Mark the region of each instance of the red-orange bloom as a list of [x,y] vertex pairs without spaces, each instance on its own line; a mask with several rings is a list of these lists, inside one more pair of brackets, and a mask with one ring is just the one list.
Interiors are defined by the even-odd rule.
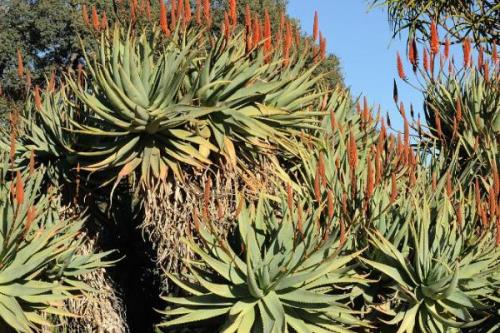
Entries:
[[16,178],[16,200],[18,205],[22,205],[22,204],[24,201],[24,184],[21,175],[20,171],[17,171]]
[[479,46],[478,55],[477,65],[480,70],[483,66],[484,62],[483,47],[481,46]]
[[99,30],[100,28],[99,15],[98,17],[97,11],[95,6],[92,6],[92,21],[93,27],[95,30]]
[[429,61],[429,57],[428,53],[426,49],[424,49],[423,63],[424,69],[428,74],[430,66]]
[[319,36],[319,18],[318,13],[319,12],[315,11],[314,21],[313,30],[313,37],[315,41],[318,40]]
[[17,63],[18,61],[17,71],[19,78],[23,78],[24,74],[24,66],[23,61],[22,54],[19,48],[17,51]]
[[349,136],[348,149],[348,161],[350,166],[353,171],[357,168],[358,160],[357,144],[351,128]]
[[38,85],[36,85],[34,91],[34,100],[35,106],[37,110],[41,110],[42,108],[42,102],[40,94],[40,89]]
[[211,12],[211,7],[210,0],[203,0],[203,13],[207,22],[207,26],[210,27],[212,23]]
[[431,34],[430,49],[432,54],[434,55],[439,53],[439,39],[437,26],[435,21],[433,20],[431,24]]
[[390,202],[393,203],[394,203],[397,198],[398,194],[397,185],[397,181],[396,176],[394,172],[392,172],[391,177],[391,189]]
[[192,14],[190,0],[185,0],[184,13],[184,19],[186,23],[186,24],[190,22],[192,18]]
[[323,61],[326,57],[327,49],[327,42],[325,37],[320,32],[320,57]]
[[459,123],[462,119],[462,106],[461,101],[459,96],[457,96],[456,101],[456,107],[455,105],[456,111],[456,118]]
[[450,46],[450,42],[449,38],[446,38],[444,50],[444,55],[445,59],[448,59],[449,58]]
[[86,4],[83,4],[82,9],[82,17],[85,25],[88,27],[90,26],[90,22],[89,18],[88,11]]
[[168,36],[170,35],[170,31],[168,23],[168,19],[167,8],[164,2],[164,0],[160,0],[160,26],[164,34]]
[[151,9],[150,2],[151,1],[147,0],[145,2],[145,8],[146,16],[149,22],[151,19]]
[[229,17],[231,21],[231,25],[234,26],[237,24],[237,9],[236,0],[229,0]]
[[331,190],[327,192],[328,215],[330,219],[333,218],[334,214],[334,200],[333,193]]
[[367,161],[368,165],[367,170],[367,178],[366,191],[365,196],[366,194],[366,198],[368,201],[372,197],[374,190],[374,176],[370,153],[367,156]]
[[201,0],[196,0],[196,12],[195,17],[197,24],[201,25],[201,17],[202,9]]
[[36,218],[36,208],[34,207],[30,207],[28,210],[26,219],[26,223],[24,229],[24,234],[26,234],[30,229],[32,224]]
[[102,17],[102,26],[104,29],[108,29],[108,21],[106,11],[104,11]]
[[260,42],[261,40],[261,24],[260,20],[256,14],[254,18],[253,37],[253,42],[255,48]]
[[406,80],[406,75],[404,71],[403,65],[399,52],[397,52],[397,68],[399,76],[402,80]]
[[224,12],[224,16],[223,29],[224,35],[226,39],[229,39],[230,37],[230,24],[229,17],[227,12]]
[[247,28],[247,29],[251,27],[252,25],[252,21],[251,12],[249,4],[247,4],[245,8],[245,25]]
[[269,60],[269,56],[272,48],[272,34],[270,18],[270,17],[268,12],[266,8],[264,15],[265,16],[264,27],[264,40],[265,38],[264,45],[264,49],[266,60]]
[[465,67],[469,67],[471,62],[471,46],[469,38],[465,38],[463,42],[463,53],[464,65]]

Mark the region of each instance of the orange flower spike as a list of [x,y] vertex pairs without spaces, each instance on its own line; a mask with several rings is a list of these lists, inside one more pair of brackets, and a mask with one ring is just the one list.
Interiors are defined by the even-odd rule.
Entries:
[[396,176],[394,172],[392,172],[391,175],[391,189],[390,202],[391,204],[395,202],[398,196],[397,181]]
[[348,214],[347,196],[348,195],[344,192],[342,196],[342,208],[343,214],[347,216]]
[[443,136],[442,128],[441,123],[441,118],[439,112],[435,112],[435,120],[437,133],[440,138],[444,137]]
[[461,101],[459,95],[456,99],[456,103],[455,107],[456,111],[456,116],[457,122],[460,122],[462,119],[462,106]]
[[86,27],[90,27],[90,22],[88,12],[87,6],[88,5],[84,4],[82,6],[82,15],[83,21]]
[[177,7],[177,16],[178,20],[185,17],[184,16],[185,11],[184,8],[184,0],[178,0]]
[[17,171],[16,178],[16,199],[17,203],[19,206],[23,204],[24,200],[24,185],[20,171]]
[[363,111],[362,118],[365,123],[367,123],[369,120],[370,112],[367,98],[368,97],[364,96],[363,105]]
[[484,63],[484,59],[483,48],[484,47],[480,46],[479,47],[478,53],[477,60],[478,58],[477,63],[478,68],[482,68]]
[[370,200],[374,192],[374,176],[370,153],[367,156],[367,165],[368,163],[367,172],[367,182],[365,196],[366,194],[366,200]]
[[336,126],[336,121],[335,114],[333,110],[331,110],[330,113],[330,125],[333,133],[334,132],[335,132],[337,125]]
[[320,152],[318,164],[319,171],[323,187],[326,187],[327,184],[326,171],[324,156],[322,152]]
[[481,205],[481,198],[479,182],[477,178],[476,177],[474,185],[475,187],[475,197],[476,207],[478,207],[478,210]]
[[490,212],[490,217],[492,220],[496,218],[496,214],[497,204],[496,194],[494,190],[494,187],[491,187],[488,193],[489,208]]
[[446,38],[445,42],[444,51],[444,55],[445,59],[448,59],[449,58],[450,46],[450,42],[449,38]]
[[357,168],[358,160],[357,144],[351,129],[350,132],[349,136],[348,149],[348,156],[349,164],[351,168],[353,171]]
[[340,246],[343,246],[345,244],[346,240],[346,233],[344,221],[341,218],[340,223]]
[[416,63],[417,63],[415,53],[415,41],[413,38],[408,44],[408,59],[411,65],[412,64],[414,67]]
[[461,205],[458,205],[456,209],[456,213],[457,217],[456,221],[458,226],[462,226],[463,224],[463,214]]
[[397,68],[399,77],[403,80],[406,80],[406,74],[405,74],[403,65],[399,52],[397,52]]
[[301,205],[298,205],[298,212],[297,229],[298,231],[301,235],[303,238],[303,209]]
[[198,215],[197,209],[195,207],[193,210],[193,214],[192,216],[195,229],[199,235],[200,232],[200,221]]
[[328,211],[328,215],[330,219],[332,219],[334,215],[334,198],[332,190],[328,191],[327,195]]
[[212,23],[211,12],[211,5],[210,0],[203,0],[203,13],[205,18],[207,22],[207,26],[210,27],[211,27]]
[[168,17],[167,8],[165,3],[164,0],[160,0],[160,25],[161,29],[166,36],[168,36],[170,35],[170,31],[168,23]]
[[487,62],[486,61],[483,65],[482,69],[484,80],[487,82],[489,82],[489,63]]
[[254,18],[253,37],[253,43],[254,47],[257,47],[259,44],[261,40],[261,24],[260,20],[256,14]]
[[230,24],[229,17],[227,12],[224,12],[223,30],[226,40],[229,40],[230,38]]
[[266,8],[264,15],[265,19],[264,24],[264,41],[265,39],[264,46],[264,50],[266,54],[266,58],[267,62],[269,60],[269,56],[272,48],[272,34],[270,18],[270,17],[268,12]]
[[185,0],[184,11],[184,19],[187,25],[191,20],[192,18],[192,12],[191,7],[190,0]]
[[435,55],[439,53],[439,46],[440,42],[439,39],[437,26],[435,21],[433,20],[431,24],[431,35],[430,46],[431,54]]
[[236,26],[237,22],[237,9],[236,0],[229,0],[229,17],[231,21],[231,26]]
[[92,6],[92,23],[94,30],[100,30],[100,26],[99,17],[97,13],[96,7],[94,6]]
[[315,11],[314,21],[313,28],[313,37],[314,41],[317,41],[319,37],[319,18],[318,13],[319,12]]
[[202,7],[202,5],[201,0],[196,0],[195,19],[196,23],[199,25],[201,25]]
[[404,145],[407,147],[409,147],[410,143],[410,134],[409,123],[406,117],[403,117],[404,125]]
[[320,33],[321,38],[320,39],[320,54],[321,60],[322,60],[326,59],[327,55],[327,42],[326,37],[325,37],[321,34]]
[[101,18],[102,24],[103,29],[108,29],[108,25],[109,25],[107,16],[106,11],[103,11],[102,20]]
[[178,18],[177,11],[177,4],[176,0],[172,0],[171,3],[171,15],[170,13],[171,21],[170,19],[171,25],[171,30],[173,30],[175,31],[177,24],[177,16]]
[[26,235],[27,231],[28,233],[30,229],[33,222],[35,221],[36,217],[36,208],[34,207],[30,207],[28,210],[26,219],[26,223],[24,229],[24,234]]
[[34,101],[36,109],[39,111],[42,109],[42,102],[40,93],[40,89],[38,85],[36,85],[34,91]]
[[145,2],[145,8],[146,16],[149,22],[150,20],[151,22],[151,15],[152,17],[150,2],[151,1],[147,0]]
[[429,61],[429,57],[428,53],[426,49],[424,49],[423,63],[424,69],[428,74],[429,72],[430,66]]
[[22,54],[20,49],[18,49],[17,52],[17,64],[18,62],[17,70],[18,76],[21,80],[23,78],[24,74],[24,67]]
[[247,4],[245,8],[245,27],[247,28],[247,32],[252,26],[252,16],[249,4]]
[[470,40],[467,38],[465,38],[463,42],[463,53],[464,65],[465,67],[469,67],[471,63],[470,59],[471,55],[471,47]]

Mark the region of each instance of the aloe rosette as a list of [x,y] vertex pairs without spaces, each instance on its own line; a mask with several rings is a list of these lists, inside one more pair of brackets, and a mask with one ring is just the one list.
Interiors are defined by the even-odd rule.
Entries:
[[83,219],[61,219],[59,216],[61,208],[55,193],[42,194],[43,170],[33,171],[24,175],[19,172],[11,181],[7,169],[3,168],[0,189],[0,210],[2,214],[0,232],[0,326],[2,331],[35,332],[43,326],[53,326],[50,319],[55,316],[74,316],[64,309],[64,301],[97,292],[79,280],[79,276],[110,264],[105,258],[109,252],[80,255],[76,254],[84,239],[81,235]]
[[[357,284],[368,284],[367,280],[355,272],[353,260],[359,256],[360,251],[341,255],[341,244],[338,238],[338,230],[325,238],[319,231],[316,221],[319,211],[309,214],[304,211],[303,203],[297,203],[297,208],[284,208],[276,215],[267,201],[262,198],[256,207],[251,205],[243,208],[239,216],[238,233],[243,249],[235,248],[232,241],[219,239],[204,225],[199,228],[202,246],[191,240],[187,240],[188,245],[201,260],[188,262],[190,274],[189,282],[172,275],[168,276],[180,287],[193,296],[185,297],[162,297],[175,306],[170,310],[162,311],[168,318],[158,327],[167,327],[184,324],[194,324],[203,320],[218,318],[223,322],[220,332],[284,332],[292,330],[299,332],[351,332],[351,328],[370,326],[358,317],[360,313],[349,307],[352,287]],[[285,201],[281,207],[288,207]]]

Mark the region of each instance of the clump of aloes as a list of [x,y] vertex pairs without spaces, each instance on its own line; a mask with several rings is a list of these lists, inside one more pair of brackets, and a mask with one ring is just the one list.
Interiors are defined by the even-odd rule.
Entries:
[[[469,183],[477,176],[490,176],[494,170],[493,164],[500,160],[498,145],[500,133],[500,114],[497,109],[500,102],[499,66],[496,45],[478,45],[477,60],[475,64],[471,52],[472,47],[468,37],[464,39],[462,47],[463,53],[462,66],[456,66],[459,61],[450,55],[451,49],[449,38],[440,40],[436,24],[431,24],[429,47],[424,46],[421,54],[422,62],[419,58],[418,46],[415,40],[410,40],[408,47],[408,59],[417,78],[422,78],[423,82],[420,88],[424,96],[424,114],[429,131],[424,131],[420,124],[416,124],[415,128],[423,137],[421,144],[428,148],[434,147],[449,158],[450,162],[454,159],[463,166],[458,172],[464,177],[464,184]],[[398,54],[397,61],[399,78],[409,83],[409,79],[405,72],[402,60]],[[484,50],[485,46],[489,51],[489,57]],[[474,170],[473,174],[467,170]]]
[[302,147],[296,138],[302,133],[316,128],[323,113],[305,111],[317,107],[317,101],[326,93],[318,88],[323,76],[314,77],[312,73],[317,64],[310,64],[298,52],[299,40],[294,38],[292,24],[283,20],[279,32],[273,33],[268,12],[264,16],[264,28],[262,32],[261,19],[246,9],[245,26],[238,25],[236,18],[238,9],[233,1],[223,23],[220,35],[215,36],[207,28],[212,25],[210,1],[198,2],[193,19],[190,3],[182,1],[168,9],[161,1],[159,23],[151,22],[151,29],[137,35],[136,31],[116,25],[110,30],[100,24],[94,27],[100,39],[100,45],[97,54],[87,56],[89,79],[85,85],[72,75],[66,78],[84,113],[75,124],[75,129],[81,136],[77,150],[82,169],[102,174],[116,183],[123,177],[134,174],[148,185],[173,174],[176,180],[184,181],[186,170],[201,170],[213,164],[222,156],[234,170],[242,166],[242,161],[255,160],[258,155],[296,155]]
[[285,332],[292,330],[297,332],[332,331],[343,331],[355,327],[369,327],[349,305],[351,296],[349,292],[356,284],[368,284],[367,280],[355,273],[353,261],[361,252],[340,254],[345,241],[339,238],[339,229],[327,234],[321,233],[317,223],[320,211],[307,209],[304,201],[295,202],[290,189],[277,208],[268,200],[261,197],[256,207],[252,205],[243,207],[239,214],[235,243],[232,239],[220,239],[214,232],[214,223],[210,221],[201,224],[196,217],[201,246],[191,239],[185,241],[200,260],[188,261],[190,282],[184,282],[179,277],[168,275],[174,282],[192,296],[184,297],[163,297],[175,307],[163,312],[168,318],[158,327],[169,327],[177,325],[195,325],[200,321],[211,319],[220,325],[221,332]]
[[111,264],[102,260],[108,253],[77,255],[77,251],[84,244],[81,236],[83,219],[60,219],[61,207],[55,192],[51,191],[47,194],[42,194],[43,188],[42,184],[44,169],[35,170],[33,159],[28,170],[24,173],[7,171],[13,164],[2,157],[0,164],[0,240],[0,329],[3,333],[12,331],[25,333],[38,332],[45,326],[51,325],[51,318],[70,316],[75,316],[64,309],[64,301],[91,294],[94,290],[80,280],[80,276]]
[[453,186],[451,178],[447,176],[435,181],[431,175],[433,170],[427,173],[422,169],[420,180],[403,199],[405,209],[401,209],[392,222],[396,225],[405,225],[408,232],[405,242],[390,240],[378,230],[370,230],[368,235],[374,256],[369,259],[360,258],[367,266],[381,274],[381,286],[386,288],[374,304],[383,317],[389,316],[388,320],[383,321],[382,326],[391,326],[401,332],[443,332],[454,329],[464,329],[474,327],[491,327],[496,326],[494,309],[498,308],[498,299],[496,294],[500,285],[500,257],[499,244],[488,225],[478,229],[483,213],[477,211],[474,205],[469,204],[471,198]]

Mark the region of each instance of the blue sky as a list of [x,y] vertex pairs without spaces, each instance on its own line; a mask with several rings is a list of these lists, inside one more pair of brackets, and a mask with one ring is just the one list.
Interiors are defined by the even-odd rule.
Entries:
[[[392,40],[392,33],[387,18],[387,14],[384,8],[374,8],[369,11],[370,2],[363,0],[289,0],[289,15],[300,20],[304,31],[311,33],[313,27],[314,11],[317,10],[319,14],[320,30],[327,39],[328,43],[328,51],[339,56],[346,84],[350,87],[354,96],[366,95],[371,105],[380,105],[382,113],[388,112],[391,117],[392,125],[397,129],[402,129],[402,123],[393,101],[392,93],[393,89],[393,79],[397,77],[396,56],[397,50],[404,57],[406,46],[406,35]],[[408,109],[412,102],[417,113],[421,109],[422,99],[420,94],[397,78],[400,100],[404,102]],[[403,59],[407,75],[411,72],[407,62]]]

